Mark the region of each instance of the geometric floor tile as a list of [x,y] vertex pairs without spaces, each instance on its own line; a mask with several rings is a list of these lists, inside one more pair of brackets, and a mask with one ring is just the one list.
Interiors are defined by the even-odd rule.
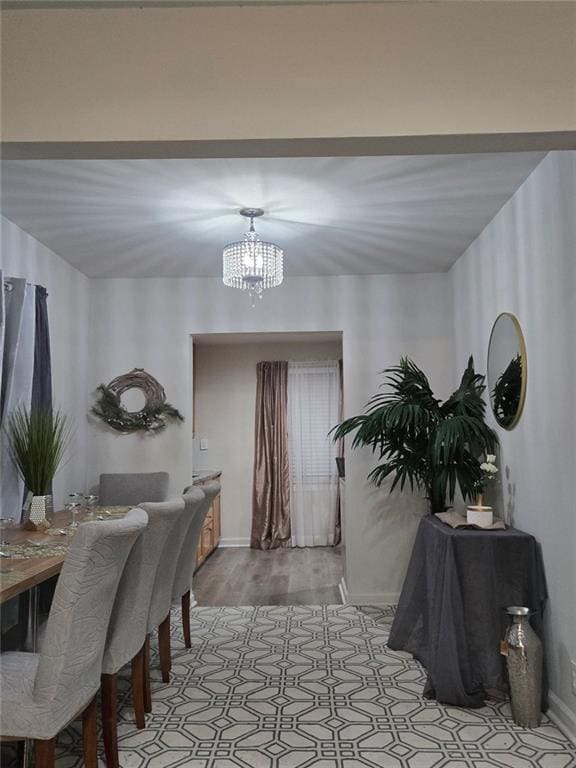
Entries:
[[[512,724],[508,703],[492,702],[477,710],[452,708],[422,698],[424,678],[422,667],[407,654],[390,650],[386,644],[394,609],[360,608],[349,606],[198,607],[192,611],[193,648],[185,651],[181,637],[179,616],[173,611],[173,667],[170,685],[162,685],[153,657],[153,711],[144,730],[138,732],[133,723],[127,679],[121,680],[120,763],[124,768],[358,768],[576,768],[576,751],[545,717],[540,728],[529,732]],[[57,768],[78,768],[82,765],[78,725],[74,724],[59,737]]]

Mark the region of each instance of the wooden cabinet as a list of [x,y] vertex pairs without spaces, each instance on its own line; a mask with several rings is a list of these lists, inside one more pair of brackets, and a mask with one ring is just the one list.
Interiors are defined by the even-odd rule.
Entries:
[[[206,516],[201,533],[197,551],[196,562],[196,571],[206,559],[218,546],[221,534],[221,506],[220,493],[212,501],[210,508]],[[203,483],[201,482],[197,484],[202,487]]]

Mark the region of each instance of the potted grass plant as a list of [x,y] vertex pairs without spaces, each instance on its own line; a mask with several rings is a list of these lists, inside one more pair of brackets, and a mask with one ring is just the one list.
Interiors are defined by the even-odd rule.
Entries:
[[50,525],[46,515],[52,511],[51,489],[54,476],[61,465],[71,437],[71,430],[67,416],[59,411],[54,411],[50,408],[42,408],[30,410],[20,407],[13,411],[9,417],[7,427],[11,456],[25,484],[28,494],[26,505],[29,506],[25,527],[33,529],[46,528]]
[[399,365],[386,369],[385,391],[374,396],[367,405],[364,413],[345,420],[332,430],[336,441],[353,432],[352,448],[368,446],[380,461],[368,476],[378,487],[392,475],[391,492],[397,487],[423,491],[429,503],[429,510],[433,515],[444,511],[453,501],[458,486],[465,500],[473,500],[484,475],[479,457],[493,451],[497,443],[497,434],[485,423],[484,376],[475,372],[471,356],[458,388],[444,403],[435,397],[425,374],[411,359],[402,358]]

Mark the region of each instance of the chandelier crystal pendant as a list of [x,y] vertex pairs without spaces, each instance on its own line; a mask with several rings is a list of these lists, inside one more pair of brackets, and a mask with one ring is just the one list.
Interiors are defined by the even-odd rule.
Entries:
[[273,243],[262,241],[254,227],[254,219],[263,215],[264,211],[258,208],[245,208],[240,210],[241,215],[250,219],[250,229],[245,233],[244,240],[231,243],[225,246],[223,250],[223,281],[225,285],[247,291],[251,298],[251,303],[254,307],[256,297],[261,299],[264,289],[275,287],[281,284],[283,280],[283,250]]

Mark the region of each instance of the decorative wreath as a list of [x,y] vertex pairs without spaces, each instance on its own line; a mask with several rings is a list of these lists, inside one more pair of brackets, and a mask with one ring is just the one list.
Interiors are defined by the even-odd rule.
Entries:
[[[91,408],[91,413],[102,420],[115,430],[124,433],[139,431],[151,433],[157,433],[162,431],[167,427],[166,419],[172,419],[178,421],[184,421],[183,417],[178,410],[166,401],[165,392],[162,386],[153,376],[141,369],[135,368],[129,373],[116,377],[108,385],[100,384],[97,388],[97,403]],[[145,405],[140,411],[130,412],[121,404],[121,395],[129,389],[140,389],[145,397]]]

